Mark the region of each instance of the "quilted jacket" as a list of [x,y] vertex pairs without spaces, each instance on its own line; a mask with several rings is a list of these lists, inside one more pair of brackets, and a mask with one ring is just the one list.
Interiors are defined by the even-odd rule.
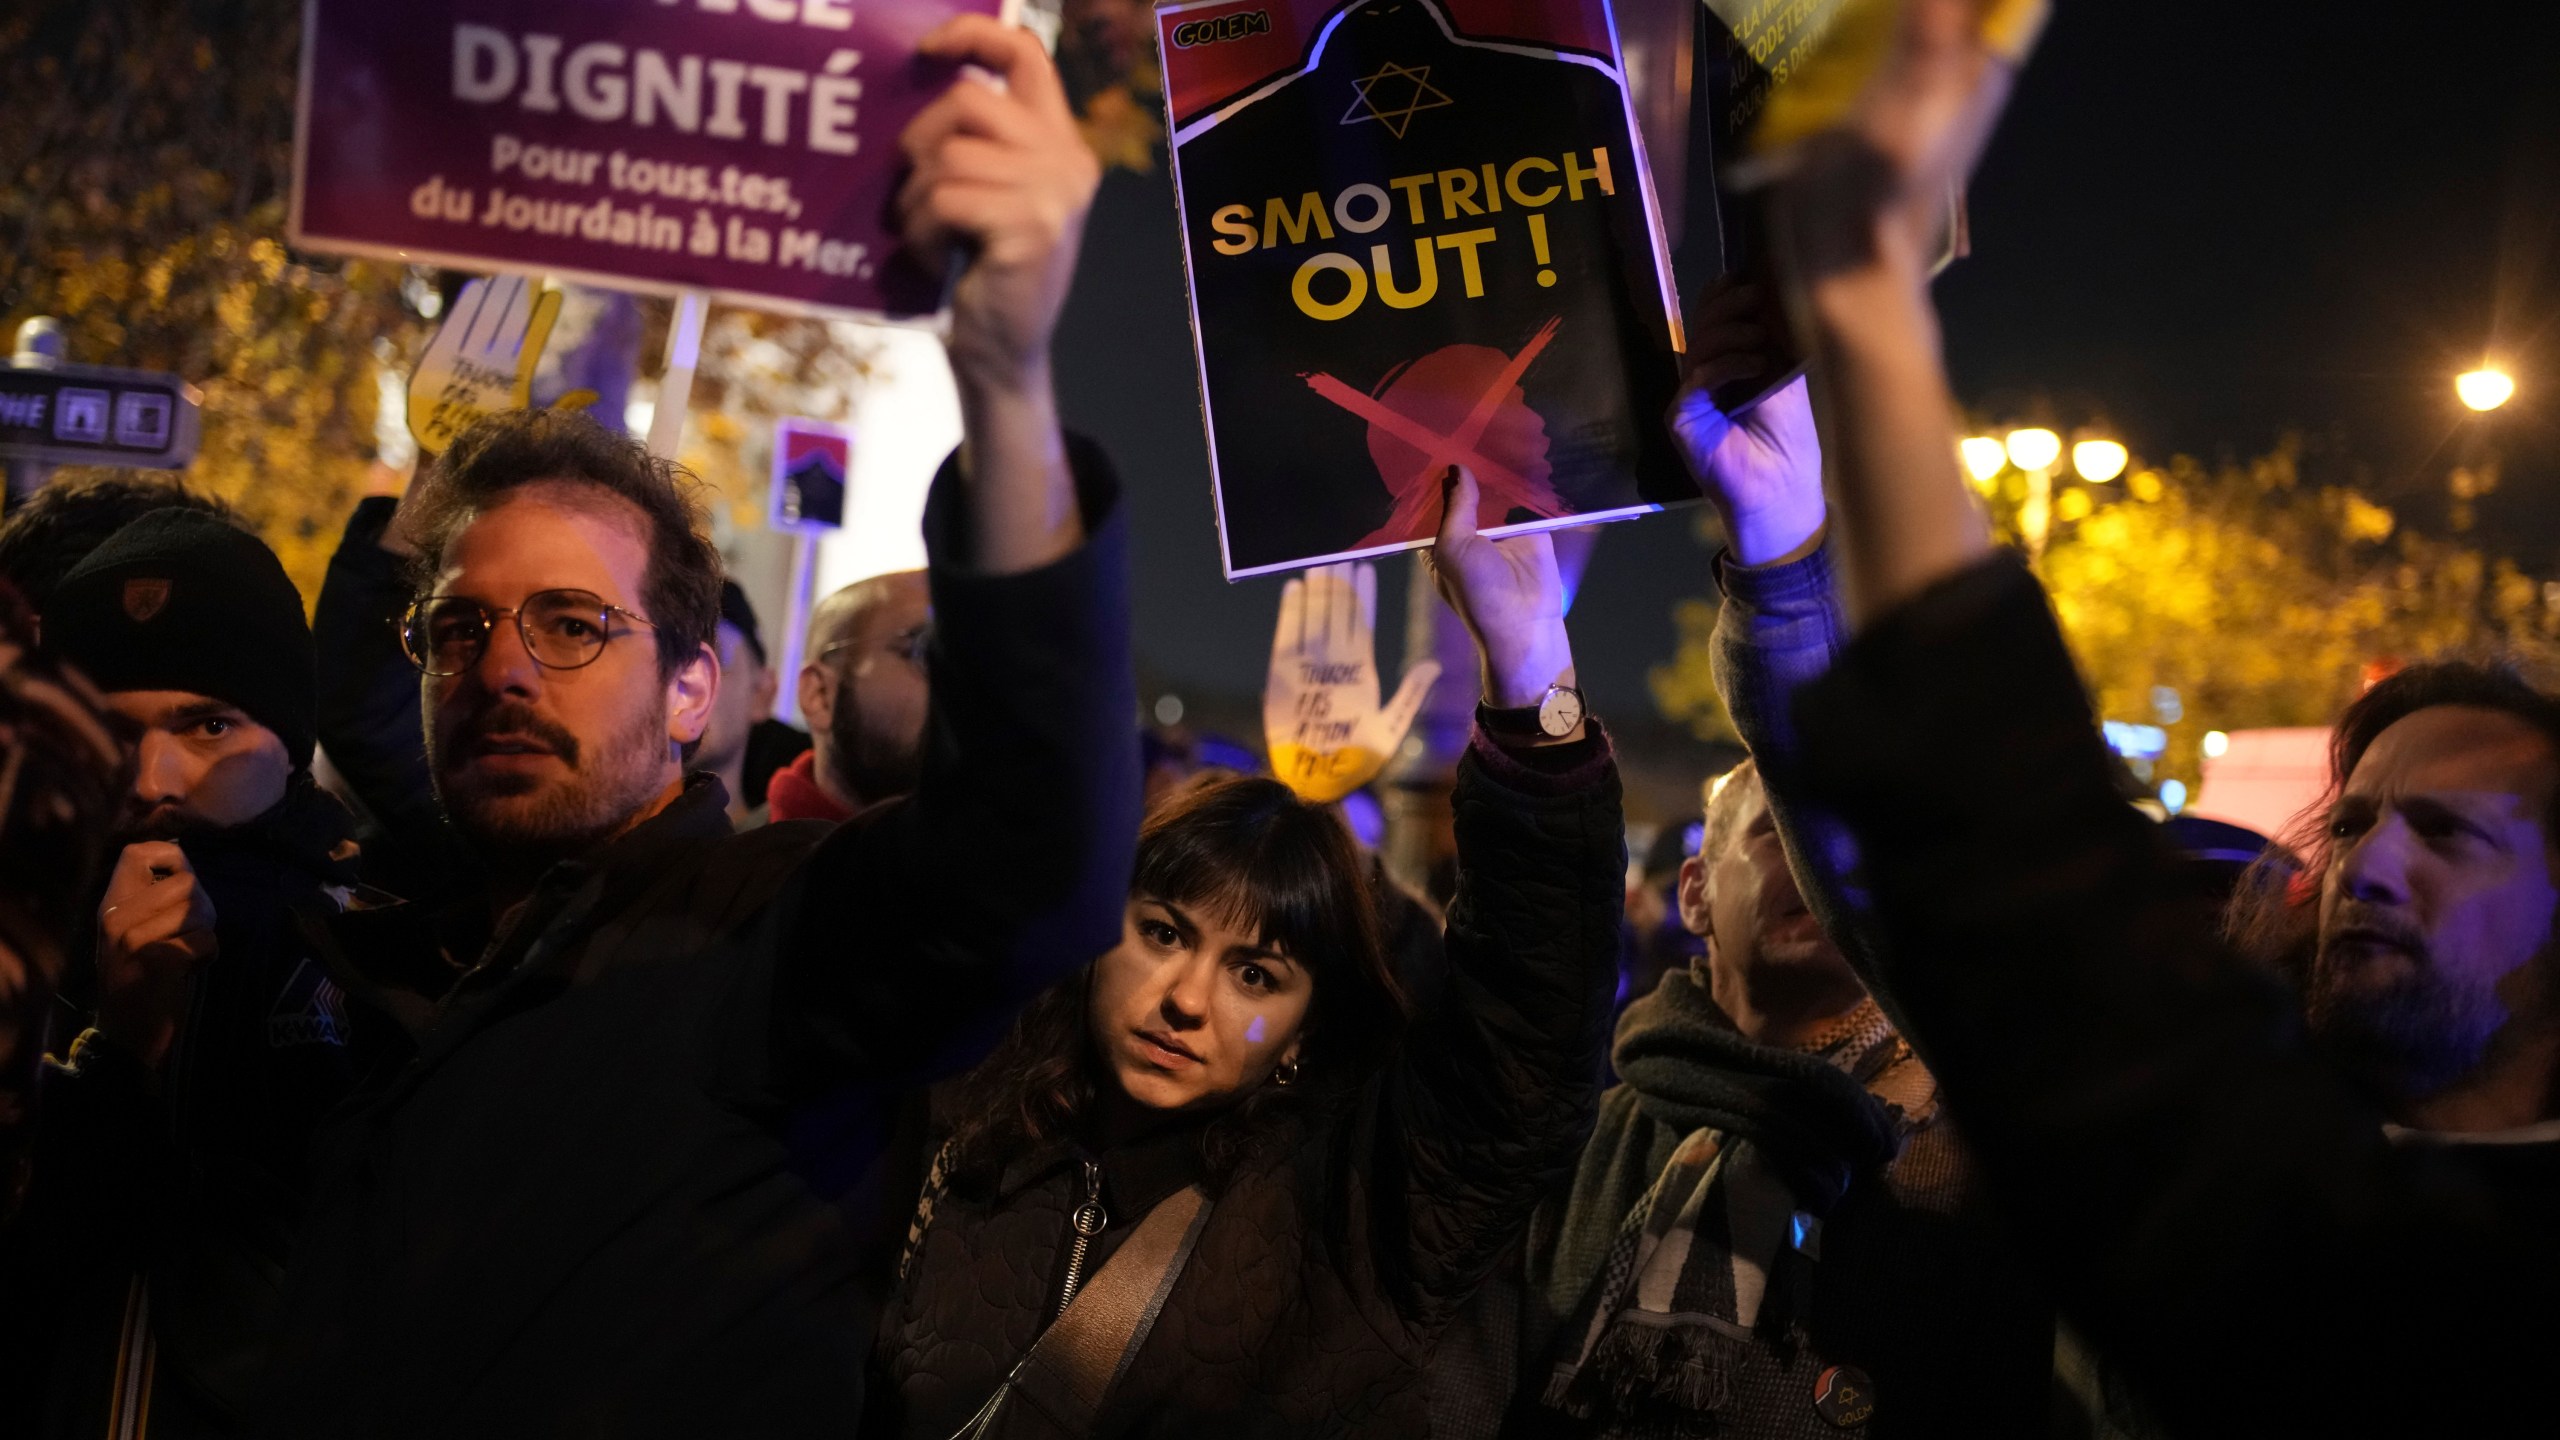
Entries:
[[[1479,736],[1462,763],[1454,803],[1461,880],[1448,914],[1445,968],[1425,985],[1399,1055],[1343,1106],[1277,1120],[1223,1186],[1191,1258],[1097,1421],[1098,1436],[1421,1436],[1427,1429],[1424,1365],[1437,1334],[1522,1230],[1538,1197],[1562,1179],[1589,1130],[1612,995],[1624,862],[1619,786],[1605,737],[1515,760]],[[1095,1155],[1061,1145],[1015,1157],[999,1176],[961,1177],[938,1199],[881,1328],[865,1435],[943,1440],[971,1419],[1051,1318],[1067,1261],[1070,1221],[1093,1163],[1116,1241],[1157,1201],[1200,1174],[1195,1131],[1180,1127]],[[998,1434],[1019,1438],[1057,1433],[1031,1405],[1006,1408]]]

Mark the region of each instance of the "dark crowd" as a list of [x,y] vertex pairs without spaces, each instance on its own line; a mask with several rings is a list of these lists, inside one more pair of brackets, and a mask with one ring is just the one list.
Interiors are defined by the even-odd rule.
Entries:
[[[1448,473],[1431,574],[1475,644],[1480,702],[1448,803],[1455,880],[1430,897],[1391,881],[1339,812],[1273,779],[1140,748],[1123,506],[1109,456],[1058,427],[1047,352],[1098,176],[1049,61],[1024,33],[966,20],[928,42],[1009,82],[966,81],[909,129],[901,218],[916,253],[955,255],[948,351],[966,428],[926,502],[926,570],[866,580],[815,605],[798,674],[780,675],[686,473],[575,411],[509,411],[463,432],[403,493],[356,509],[313,606],[226,507],[171,482],[112,475],[47,486],[0,526],[0,1436],[1608,1437],[2541,1434],[2560,1286],[2560,701],[2493,667],[2415,665],[2337,717],[2325,803],[2247,867],[2203,858],[2127,803],[2043,591],[1993,540],[1959,469],[1928,269],[1946,195],[1970,172],[2012,83],[1957,0],[1918,0],[1871,102],[1773,183],[1778,296],[1729,288],[1692,321],[1688,383],[1667,423],[1724,524],[1715,675],[1751,758],[1701,795],[1694,834],[1630,873],[1607,719],[1583,711],[1551,540],[1477,536],[1475,478]],[[1776,298],[1811,376],[1734,417],[1709,395],[1768,366]],[[791,684],[806,735],[764,717]]]

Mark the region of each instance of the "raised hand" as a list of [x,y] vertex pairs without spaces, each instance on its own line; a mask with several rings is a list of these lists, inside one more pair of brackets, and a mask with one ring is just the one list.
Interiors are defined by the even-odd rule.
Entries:
[[127,846],[117,860],[99,911],[99,1027],[129,1053],[155,1068],[165,1059],[185,1007],[189,981],[197,967],[214,956],[218,948],[213,907],[180,847],[156,840]]
[[959,252],[967,261],[952,294],[951,360],[957,371],[1006,376],[1046,372],[1050,337],[1075,269],[1083,222],[1100,179],[1099,163],[1083,142],[1056,68],[1032,33],[979,14],[954,18],[921,38],[919,50],[934,59],[968,62],[986,74],[967,73],[909,124],[899,141],[913,168],[896,199],[905,241],[926,264]]
[[1438,590],[1465,624],[1477,647],[1483,699],[1494,708],[1512,709],[1539,706],[1553,684],[1574,685],[1575,671],[1564,624],[1565,595],[1550,536],[1540,532],[1492,541],[1477,534],[1478,482],[1462,467],[1452,466],[1444,483],[1442,521],[1428,561]]
[[1767,337],[1752,317],[1759,312],[1760,296],[1751,286],[1726,284],[1709,295],[1699,307],[1681,387],[1667,419],[1690,470],[1722,519],[1736,562],[1751,567],[1799,557],[1819,539],[1825,519],[1820,453],[1806,381],[1800,377],[1739,414],[1728,416],[1714,401],[1715,390],[1766,373],[1772,364]]
[[1901,0],[1890,8],[1891,35],[1855,106],[1837,123],[1801,142],[1772,196],[1780,271],[1789,284],[1789,310],[1822,385],[1845,604],[1861,627],[1980,560],[1992,548],[1988,524],[1956,465],[1952,396],[1941,359],[1937,317],[1926,290],[1935,207],[1977,160],[2044,14],[2046,0]]
[[1800,275],[1807,279],[1868,262],[1880,246],[1904,263],[1920,263],[1933,246],[1947,195],[1970,175],[2006,102],[2017,72],[2041,31],[2048,0],[1899,0],[1856,102],[1836,124],[1793,145],[1781,169],[1790,179],[1778,213]]
[[989,574],[1015,574],[1054,562],[1083,541],[1083,523],[1057,419],[1049,356],[1051,337],[1074,273],[1084,220],[1099,181],[1099,165],[1082,140],[1057,72],[1032,34],[980,15],[964,15],[939,26],[918,43],[926,56],[975,66],[915,117],[899,140],[913,167],[896,201],[904,243],[923,264],[959,263],[945,345],[962,408],[961,468],[974,516],[968,562]]
[[409,429],[423,452],[441,454],[460,433],[488,414],[529,406],[535,372],[562,303],[561,292],[537,290],[537,282],[513,275],[468,280],[421,358],[409,385]]
[[1330,803],[1370,782],[1392,758],[1441,670],[1437,661],[1425,659],[1408,670],[1394,697],[1382,706],[1375,654],[1376,578],[1374,566],[1362,563],[1318,567],[1284,586],[1264,698],[1265,740],[1274,774],[1309,802]]

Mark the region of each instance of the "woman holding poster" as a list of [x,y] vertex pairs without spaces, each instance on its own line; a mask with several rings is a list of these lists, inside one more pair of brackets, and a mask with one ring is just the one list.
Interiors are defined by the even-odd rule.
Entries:
[[1455,797],[1461,880],[1445,933],[1445,963],[1398,977],[1381,954],[1364,862],[1340,821],[1268,779],[1230,778],[1175,797],[1145,826],[1121,944],[1034,1004],[993,1057],[961,1085],[875,1353],[866,1434],[917,1440],[964,1436],[1200,1436],[1213,1420],[1229,1435],[1418,1435],[1428,1428],[1422,1357],[1526,1225],[1533,1203],[1574,1158],[1587,1125],[1613,992],[1624,867],[1618,779],[1606,736],[1580,716],[1550,540],[1539,534],[1495,543],[1474,533],[1478,486],[1454,481],[1437,549],[1440,582],[1476,640],[1487,690]]

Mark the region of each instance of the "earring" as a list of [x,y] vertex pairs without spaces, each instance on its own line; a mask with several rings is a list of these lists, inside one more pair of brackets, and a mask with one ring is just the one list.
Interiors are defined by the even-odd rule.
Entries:
[[1273,1073],[1272,1082],[1275,1086],[1285,1088],[1295,1083],[1298,1077],[1300,1067],[1297,1061],[1287,1061],[1278,1066]]

